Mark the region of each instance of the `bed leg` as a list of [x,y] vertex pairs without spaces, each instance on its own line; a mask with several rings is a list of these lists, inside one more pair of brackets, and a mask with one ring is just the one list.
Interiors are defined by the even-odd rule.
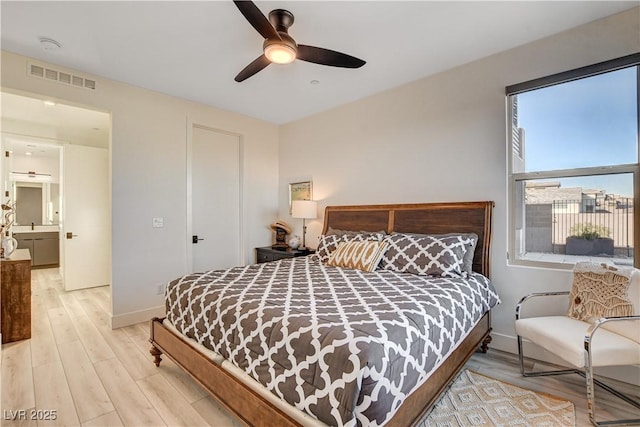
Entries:
[[480,351],[485,354],[488,350],[489,344],[491,343],[492,339],[491,335],[487,335],[482,342],[480,347]]
[[154,361],[153,361],[157,368],[158,366],[159,368],[160,363],[162,360],[161,358],[162,352],[154,346],[152,345],[149,351],[154,358]]

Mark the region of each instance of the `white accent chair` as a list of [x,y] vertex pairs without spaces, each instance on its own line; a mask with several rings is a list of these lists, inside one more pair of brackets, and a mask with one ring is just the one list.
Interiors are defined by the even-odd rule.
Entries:
[[[617,420],[600,422],[596,421],[594,383],[640,410],[640,402],[618,391],[594,378],[593,368],[604,366],[640,365],[640,274],[635,269],[628,291],[628,296],[633,305],[633,315],[618,317],[603,317],[591,322],[577,320],[567,315],[532,317],[524,318],[523,313],[524,304],[535,298],[543,298],[569,295],[570,291],[533,293],[522,298],[516,307],[515,329],[517,336],[518,351],[521,374],[526,377],[577,373],[586,378],[587,407],[590,421],[595,426],[630,424],[640,424],[640,419]],[[571,368],[551,371],[524,372],[523,338],[541,347],[564,360]]]

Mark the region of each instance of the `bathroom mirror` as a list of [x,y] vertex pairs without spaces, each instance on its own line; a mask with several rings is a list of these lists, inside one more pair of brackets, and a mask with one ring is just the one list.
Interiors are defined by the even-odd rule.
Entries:
[[16,181],[14,184],[14,191],[16,203],[16,210],[15,225],[21,225],[25,226],[30,225],[54,225],[59,224],[60,196],[59,191],[59,184],[55,183],[45,183],[23,182]]
[[60,172],[62,167],[61,160],[61,145],[50,140],[11,133],[2,132],[0,141],[5,154],[2,158],[2,171],[0,187],[3,193],[3,203],[8,200],[16,203],[15,226],[38,226],[59,225],[61,217],[60,211],[62,207],[61,202]]

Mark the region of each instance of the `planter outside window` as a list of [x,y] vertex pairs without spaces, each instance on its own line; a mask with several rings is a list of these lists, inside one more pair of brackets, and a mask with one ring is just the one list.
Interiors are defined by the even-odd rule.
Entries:
[[571,230],[572,235],[566,238],[566,247],[565,252],[569,255],[586,255],[597,256],[604,255],[613,256],[614,252],[614,240],[608,237],[610,233],[608,228],[600,226],[595,226],[590,223],[574,225]]
[[608,238],[586,239],[578,237],[572,236],[566,239],[566,247],[565,252],[569,255],[589,255],[593,256],[602,255],[606,255],[613,256],[614,252],[614,239]]

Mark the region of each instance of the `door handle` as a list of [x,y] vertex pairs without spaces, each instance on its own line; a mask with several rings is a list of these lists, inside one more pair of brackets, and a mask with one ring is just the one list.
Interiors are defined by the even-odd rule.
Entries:
[[76,234],[72,234],[72,232],[67,232],[66,235],[66,239],[72,239],[74,237],[78,237],[78,235]]
[[197,244],[199,240],[200,241],[204,240],[204,238],[198,238],[198,236],[197,235],[193,235],[192,238],[192,242],[193,244]]

